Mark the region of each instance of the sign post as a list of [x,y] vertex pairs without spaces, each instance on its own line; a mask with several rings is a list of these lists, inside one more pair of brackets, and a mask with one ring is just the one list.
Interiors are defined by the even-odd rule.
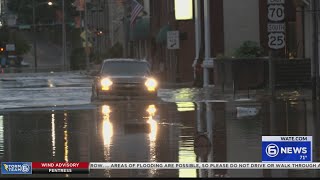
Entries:
[[170,49],[179,49],[180,47],[179,31],[168,31],[167,34],[167,48]]
[[267,6],[268,14],[268,23],[267,27],[268,35],[268,46],[270,50],[269,53],[269,91],[273,98],[275,92],[274,85],[275,85],[274,70],[274,57],[275,59],[277,55],[278,56],[276,52],[281,50],[281,49],[285,48],[286,44],[286,38],[285,32],[286,34],[285,15],[285,0],[268,0]]

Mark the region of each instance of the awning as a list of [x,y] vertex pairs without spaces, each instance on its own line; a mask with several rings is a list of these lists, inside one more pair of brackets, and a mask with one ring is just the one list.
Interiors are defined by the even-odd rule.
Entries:
[[159,43],[165,44],[167,41],[167,32],[171,30],[171,27],[168,25],[166,25],[162,27],[159,31],[156,37],[156,42]]
[[130,32],[130,39],[131,41],[142,40],[147,40],[149,38],[150,32],[150,18],[140,18],[142,19],[137,19],[136,22],[135,26],[133,28]]

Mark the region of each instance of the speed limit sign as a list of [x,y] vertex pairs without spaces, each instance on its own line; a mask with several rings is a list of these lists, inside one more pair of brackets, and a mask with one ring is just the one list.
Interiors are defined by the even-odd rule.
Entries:
[[280,32],[281,33],[270,33],[269,36],[268,34],[269,40],[268,44],[270,48],[275,49],[281,49],[285,47],[285,34]]
[[269,5],[268,8],[268,19],[271,21],[283,21],[285,17],[285,13],[284,13],[285,11],[284,6],[281,4],[278,4],[274,5]]

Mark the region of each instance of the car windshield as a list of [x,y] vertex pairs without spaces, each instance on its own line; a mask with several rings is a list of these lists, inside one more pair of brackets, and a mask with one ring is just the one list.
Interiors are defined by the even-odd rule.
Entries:
[[149,68],[147,63],[139,62],[106,62],[103,66],[102,70],[102,74],[107,75],[111,75],[130,76],[141,76],[148,75],[149,73]]

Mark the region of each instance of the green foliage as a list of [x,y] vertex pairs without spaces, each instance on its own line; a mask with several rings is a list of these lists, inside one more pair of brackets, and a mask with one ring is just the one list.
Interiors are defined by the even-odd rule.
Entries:
[[228,55],[220,53],[218,54],[217,54],[216,58],[219,59],[227,59],[234,58],[230,55]]
[[[33,4],[32,0],[9,0],[8,3],[8,8],[10,11],[18,16],[18,23],[27,24],[32,24],[33,12],[32,14]],[[36,16],[35,18],[36,22],[49,22],[55,20],[56,20],[56,12],[57,10],[61,11],[62,3],[62,1],[53,1],[55,4],[51,6],[47,5],[48,0],[35,0],[35,12]],[[72,1],[65,1],[65,9],[66,21],[69,22],[72,18],[74,16],[78,13],[72,5]]]
[[[97,54],[91,53],[90,57],[90,61],[96,64],[98,64],[102,63],[103,60],[110,58],[121,58],[123,54],[123,49],[121,44],[120,43],[116,43],[114,46],[109,49],[105,53],[99,54]],[[70,59],[71,63],[70,65],[72,70],[76,70],[85,69],[86,65],[86,55],[84,49],[85,48],[75,48],[72,52]]]
[[0,29],[0,41],[3,45],[8,43],[13,44],[15,44],[16,52],[14,52],[18,55],[21,55],[25,54],[29,52],[31,48],[27,40],[25,40],[23,36],[18,32],[14,31],[10,31],[7,27],[3,27],[5,28]]
[[27,41],[19,34],[18,33],[14,33],[12,37],[13,37],[12,43],[13,42],[15,44],[16,52],[17,55],[21,55],[25,54],[29,52],[31,48]]
[[234,56],[237,58],[246,58],[259,57],[263,56],[264,52],[263,48],[260,47],[258,43],[251,41],[246,41],[235,51]]

